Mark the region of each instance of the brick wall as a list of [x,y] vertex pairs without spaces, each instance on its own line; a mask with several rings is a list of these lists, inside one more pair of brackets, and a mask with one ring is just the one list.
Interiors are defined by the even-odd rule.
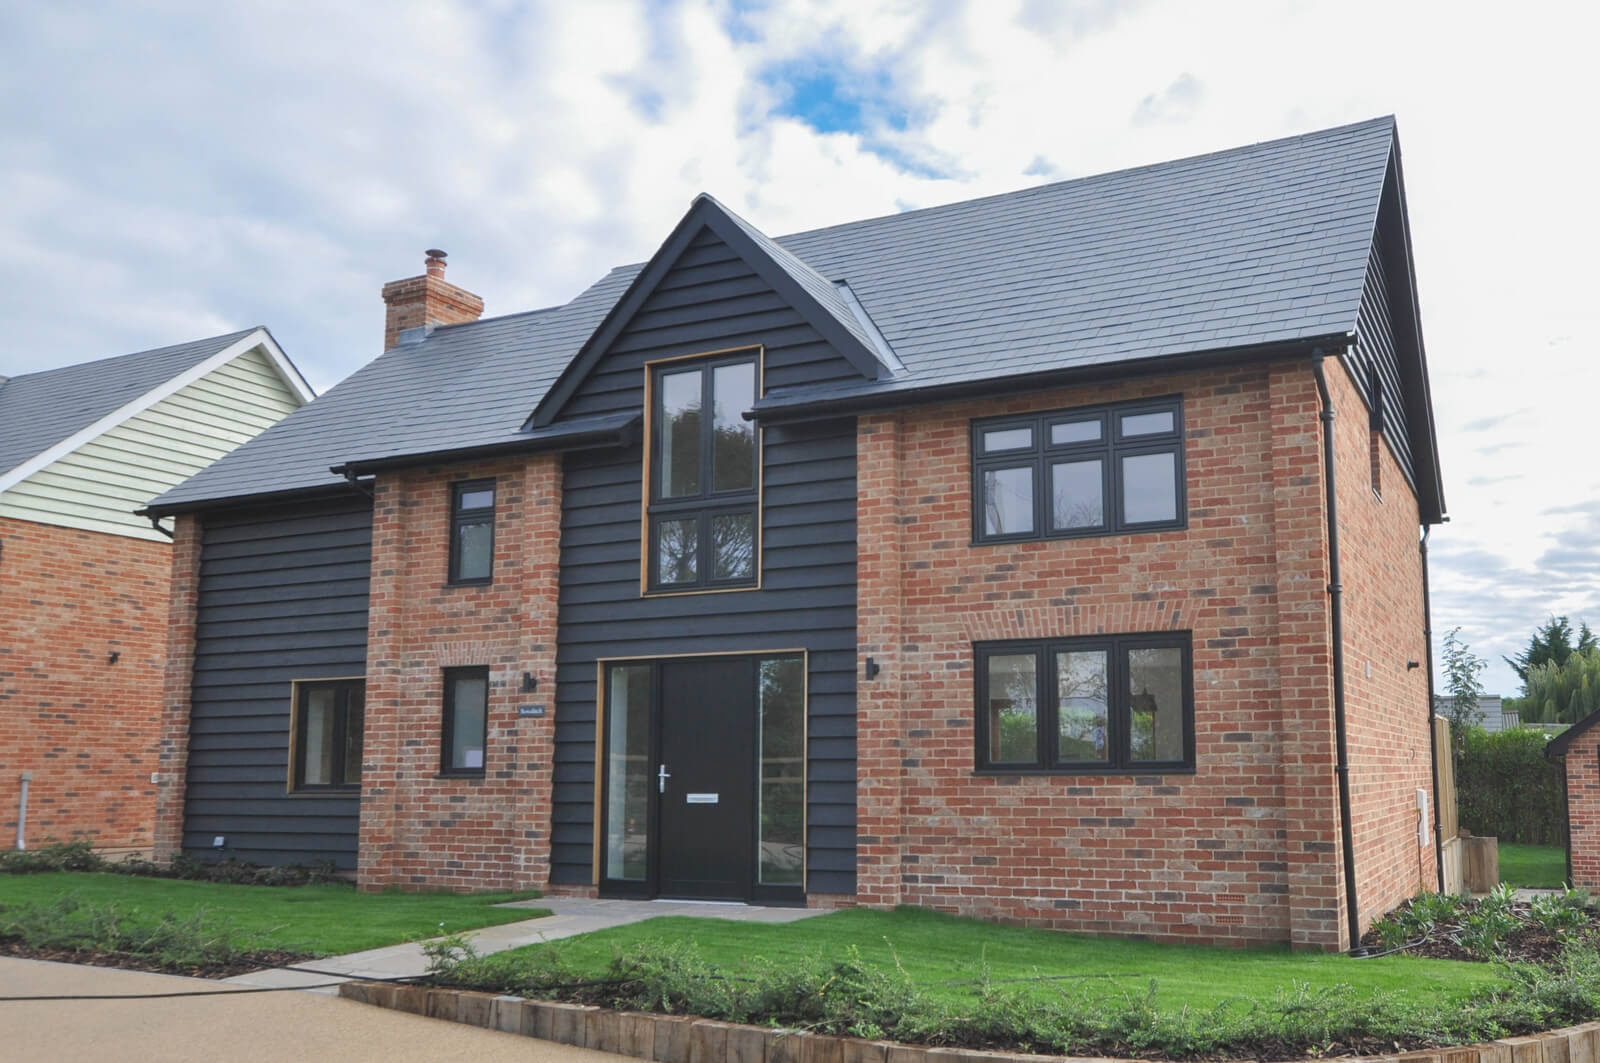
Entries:
[[174,538],[171,550],[169,616],[165,660],[160,685],[158,756],[159,783],[155,807],[154,844],[156,858],[165,861],[182,850],[190,729],[196,627],[202,547],[202,524],[199,515],[180,515],[173,518]]
[[[556,601],[560,513],[560,461],[554,456],[380,475],[376,482],[358,879],[364,889],[393,887],[474,890],[544,887],[548,878],[554,716],[518,718],[518,705],[553,704]],[[481,778],[439,777],[444,667],[488,665],[490,682],[485,771]],[[497,478],[493,583],[483,586],[447,586],[450,482],[489,477]],[[523,672],[537,678],[536,692],[521,692]]]
[[[1419,514],[1416,497],[1387,444],[1380,442],[1374,457],[1368,412],[1342,362],[1330,359],[1324,366],[1336,414],[1335,421],[1345,639],[1346,712],[1357,878],[1358,915],[1363,928],[1416,892],[1437,889],[1432,827],[1433,786],[1423,609]],[[1426,790],[1430,804],[1428,844],[1418,844],[1416,790]]]
[[171,551],[168,544],[0,517],[0,779],[0,846],[15,844],[21,771],[32,771],[25,839],[32,848],[52,840],[88,839],[96,848],[148,850],[152,847],[156,789],[149,777],[156,768],[162,672],[167,640],[167,593]]
[[[1317,394],[1308,364],[1266,370],[1194,374],[862,417],[859,423],[860,652],[884,664],[879,679],[861,682],[859,701],[859,900],[870,905],[909,903],[1012,922],[1176,940],[1289,941],[1304,947],[1338,947],[1343,940],[1326,598],[1326,559]],[[1193,631],[1198,771],[1164,776],[974,776],[973,641],[1164,630]],[[970,419],[1175,393],[1184,394],[1189,527],[1179,531],[1006,545],[970,546]]]
[[1575,888],[1600,889],[1600,728],[1592,728],[1575,740],[1562,759],[1566,776],[1571,884]]

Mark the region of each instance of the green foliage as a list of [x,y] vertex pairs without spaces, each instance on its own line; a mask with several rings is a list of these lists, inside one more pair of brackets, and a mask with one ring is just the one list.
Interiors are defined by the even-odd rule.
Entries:
[[95,852],[86,840],[50,844],[37,849],[0,851],[0,873],[29,874],[48,872],[105,872],[138,876],[242,884],[281,886],[313,885],[339,881],[337,866],[331,861],[319,861],[311,867],[296,864],[264,866],[231,858],[216,862],[204,862],[186,853],[174,853],[167,865],[131,856],[120,862],[109,861]]
[[45,905],[0,908],[0,941],[15,941],[35,950],[56,949],[93,953],[117,953],[138,957],[162,968],[181,970],[234,963],[268,947],[259,935],[243,931],[226,918],[203,908],[182,917],[168,912],[156,921],[141,919],[120,904],[97,905],[85,902],[70,892]]
[[1477,835],[1498,837],[1501,841],[1537,845],[1564,845],[1565,819],[1562,802],[1562,779],[1559,767],[1543,756],[1548,736],[1537,730],[1515,728],[1489,734],[1479,727],[1466,727],[1456,737],[1453,748],[1460,826]]
[[1524,694],[1531,693],[1528,685],[1530,669],[1552,663],[1559,666],[1565,664],[1573,653],[1600,650],[1600,643],[1586,621],[1581,621],[1575,644],[1569,618],[1552,616],[1534,631],[1525,650],[1514,657],[1503,658],[1525,684]]
[[1451,696],[1446,712],[1451,722],[1453,734],[1458,735],[1463,728],[1482,724],[1482,714],[1479,708],[1479,697],[1485,693],[1478,675],[1487,668],[1487,662],[1476,656],[1459,636],[1460,626],[1447,632],[1444,638],[1443,655],[1447,689]]
[[425,942],[419,947],[427,961],[426,969],[431,975],[442,976],[454,971],[463,963],[477,959],[480,954],[465,933],[456,933],[434,940]]
[[1600,708],[1600,648],[1573,652],[1562,661],[1551,661],[1531,665],[1525,672],[1525,697],[1517,703],[1524,722],[1574,724]]
[[1589,896],[1585,890],[1569,889],[1561,893],[1541,895],[1534,898],[1530,904],[1529,919],[1547,932],[1560,933],[1579,929],[1587,925]]
[[[574,1000],[624,1009],[681,1014],[915,1043],[1090,1056],[1209,1058],[1224,1055],[1270,1058],[1363,1051],[1398,1051],[1442,1044],[1463,1044],[1584,1021],[1600,1014],[1600,954],[1588,936],[1573,935],[1549,964],[1505,965],[1501,980],[1462,996],[1416,997],[1397,990],[1360,990],[1348,984],[1316,986],[1296,979],[1267,996],[1231,998],[1206,1008],[1170,1005],[1153,978],[1139,987],[1109,988],[1090,974],[1048,975],[1037,971],[1027,987],[992,979],[984,962],[964,999],[935,995],[897,961],[874,965],[852,946],[830,962],[819,953],[786,962],[754,956],[732,967],[712,963],[691,941],[649,939],[616,951],[603,971],[584,978],[566,943],[454,963],[435,983],[531,997]],[[1459,910],[1459,901],[1441,901],[1435,914]],[[1489,906],[1503,915],[1510,907],[1497,901]],[[1560,897],[1551,903],[1565,910],[1569,903]]]
[[1464,903],[1459,895],[1439,893],[1422,893],[1413,898],[1408,905],[1400,907],[1374,923],[1373,929],[1378,932],[1384,950],[1396,949],[1413,944],[1437,933],[1444,927],[1458,923],[1462,918]]

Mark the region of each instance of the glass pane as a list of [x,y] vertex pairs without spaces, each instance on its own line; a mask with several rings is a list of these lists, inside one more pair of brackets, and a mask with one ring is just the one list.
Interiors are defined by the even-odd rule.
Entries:
[[320,686],[307,691],[304,713],[300,723],[305,735],[302,782],[306,785],[330,785],[334,783],[335,753],[334,749],[336,718],[336,687]]
[[668,498],[699,494],[701,461],[701,370],[664,374],[660,377],[662,422],[658,429],[661,470],[657,473],[661,497]]
[[1104,522],[1104,511],[1102,461],[1097,460],[1052,464],[1052,526],[1059,530],[1101,527]]
[[1130,524],[1177,520],[1176,456],[1172,452],[1146,455],[1128,456],[1121,458],[1123,502],[1123,521]]
[[1033,432],[1031,427],[1016,428],[985,431],[983,435],[983,449],[988,452],[1028,448],[1033,446]]
[[1180,761],[1184,760],[1182,651],[1175,647],[1128,649],[1130,728],[1130,761]]
[[755,400],[755,363],[741,363],[717,367],[712,371],[714,416],[713,434],[713,478],[715,491],[746,490],[754,488],[756,444],[755,427],[741,415]]
[[1125,437],[1175,432],[1175,416],[1172,410],[1156,412],[1124,415],[1120,418],[1121,434]]
[[990,760],[997,763],[1032,763],[1038,761],[1037,710],[1038,687],[1036,657],[1032,654],[994,655],[987,658],[987,717],[989,730]]
[[458,676],[453,678],[452,721],[448,769],[457,770],[482,770],[485,765],[485,734],[488,680],[481,676]]
[[485,487],[461,491],[457,497],[457,510],[467,510],[489,508],[494,505],[494,487]]
[[1101,437],[1101,422],[1096,419],[1092,420],[1060,423],[1051,426],[1051,445],[1062,445],[1098,441]]
[[698,522],[696,518],[660,520],[656,525],[657,581],[661,585],[695,583],[697,576]]
[[1108,664],[1106,651],[1095,650],[1058,653],[1056,659],[1058,710],[1058,756],[1061,763],[1108,761]]
[[712,545],[714,561],[714,578],[718,580],[745,579],[754,576],[755,524],[753,513],[740,513],[714,516],[711,521]]
[[623,665],[610,668],[607,708],[607,823],[605,875],[613,879],[644,880],[647,872],[648,802],[653,769],[649,761],[650,697],[650,667],[646,665]]
[[344,755],[344,770],[343,783],[350,785],[359,785],[361,778],[364,732],[364,684],[355,684],[348,688],[348,695]]
[[984,514],[984,527],[986,535],[997,535],[1030,533],[1034,530],[1033,467],[1015,469],[989,470],[983,472]]
[[804,666],[802,658],[767,658],[759,662],[760,733],[759,740],[760,774],[759,807],[759,882],[770,885],[802,885],[804,864],[803,826],[805,733]]
[[489,522],[460,523],[457,527],[457,580],[489,579],[492,573],[492,553],[493,525]]

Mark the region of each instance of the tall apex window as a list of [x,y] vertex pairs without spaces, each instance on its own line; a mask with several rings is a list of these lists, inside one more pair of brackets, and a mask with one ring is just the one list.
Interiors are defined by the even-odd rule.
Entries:
[[1181,399],[1170,398],[974,422],[972,433],[974,541],[989,542],[1088,536],[1183,527],[1186,522]]
[[757,367],[754,353],[690,363],[671,363],[651,368],[651,478],[647,525],[647,584],[650,591],[704,590],[755,585],[757,578],[759,439],[755,427],[742,416],[757,398]]
[[975,646],[977,681],[977,768],[982,771],[1112,773],[1187,771],[1194,767],[1192,663],[1190,635],[1169,633],[1025,642],[986,643]]
[[493,480],[457,482],[451,486],[451,533],[448,582],[452,584],[480,584],[492,581],[496,484]]

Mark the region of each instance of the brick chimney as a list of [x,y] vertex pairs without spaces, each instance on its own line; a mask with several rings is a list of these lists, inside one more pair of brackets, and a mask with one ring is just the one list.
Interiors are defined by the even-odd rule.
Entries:
[[389,282],[383,286],[382,296],[387,306],[384,349],[388,350],[398,344],[401,331],[425,326],[457,324],[478,320],[485,306],[480,297],[444,280],[446,251],[430,249],[425,252],[425,275]]

